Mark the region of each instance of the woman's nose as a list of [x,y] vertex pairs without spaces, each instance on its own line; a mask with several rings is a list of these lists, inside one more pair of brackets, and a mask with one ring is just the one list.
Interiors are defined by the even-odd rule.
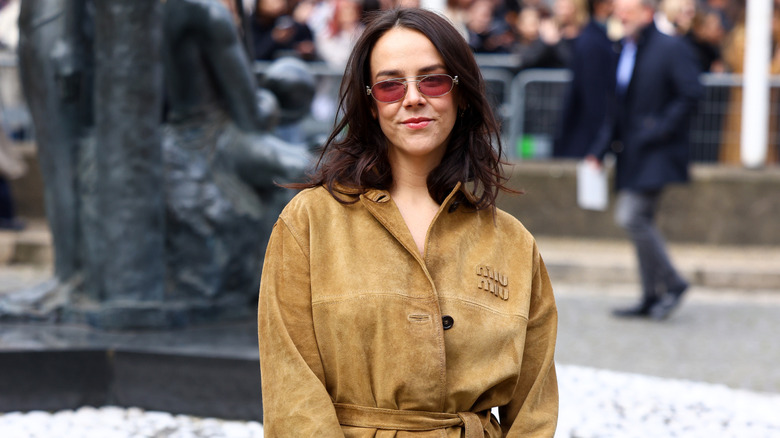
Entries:
[[404,99],[404,106],[414,105],[418,105],[425,102],[424,96],[420,92],[417,85],[419,83],[416,81],[408,81],[407,84],[407,90]]

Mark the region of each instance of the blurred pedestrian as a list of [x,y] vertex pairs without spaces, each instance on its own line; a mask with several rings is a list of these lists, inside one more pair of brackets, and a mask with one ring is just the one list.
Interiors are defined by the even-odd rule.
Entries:
[[468,35],[467,24],[469,15],[468,10],[473,0],[447,0],[446,5],[442,13],[446,17],[451,21],[453,25],[463,37],[464,39],[468,40]]
[[17,45],[19,37],[19,32],[17,23],[19,15],[21,0],[0,0],[0,50],[11,49],[15,49]]
[[0,230],[10,230],[17,231],[23,229],[25,224],[16,217],[15,207],[11,188],[8,181],[19,178],[26,173],[27,167],[18,151],[14,147],[7,135],[0,125]]
[[288,55],[309,61],[316,59],[316,54],[313,34],[307,24],[296,20],[286,0],[257,0],[255,10],[251,18],[251,27],[254,56],[255,60],[274,60]]
[[[557,423],[558,395],[554,360],[557,314],[551,285],[536,243],[519,221],[494,207],[496,197],[503,186],[500,131],[485,94],[485,85],[472,51],[447,19],[424,9],[395,9],[376,15],[354,46],[341,88],[341,119],[335,127],[309,180],[281,214],[270,239],[260,285],[258,322],[265,436],[326,437],[426,436],[431,437],[553,437]],[[501,421],[490,412],[496,407]]]
[[468,9],[467,20],[466,24],[468,35],[468,41],[469,45],[475,53],[508,53],[511,44],[513,39],[510,28],[503,18],[496,18],[495,13],[495,5],[493,0],[475,0]]
[[691,29],[684,37],[694,48],[700,68],[703,73],[710,72],[717,73],[721,73],[725,71],[725,66],[722,56],[722,47],[724,43],[725,35],[723,23],[719,14],[711,9],[703,8],[698,10],[691,24]]
[[520,56],[520,69],[539,68],[564,68],[567,63],[568,48],[563,40],[559,29],[550,10],[542,6],[523,6],[514,25],[515,39],[510,52]]
[[613,311],[614,316],[665,318],[677,307],[689,283],[679,275],[668,256],[663,238],[653,222],[664,187],[671,183],[683,183],[688,181],[689,141],[689,118],[703,92],[698,79],[699,70],[689,45],[679,38],[671,37],[658,31],[653,20],[656,4],[655,0],[615,0],[615,14],[624,27],[625,35],[616,70],[616,89],[613,102],[600,132],[593,144],[589,161],[597,167],[611,147],[617,158],[615,186],[618,192],[615,214],[616,222],[626,230],[636,249],[641,280],[642,296],[638,305]]
[[671,36],[684,36],[689,32],[696,12],[696,0],[661,0],[657,11],[654,17],[655,24],[659,31]]
[[614,71],[617,59],[614,43],[607,35],[607,22],[612,12],[612,0],[588,0],[590,20],[573,43],[571,59],[569,68],[573,76],[565,94],[561,120],[553,152],[555,157],[584,158],[593,142],[604,119],[607,108],[607,97],[615,88],[615,78]]
[[554,21],[563,40],[573,41],[580,33],[589,20],[589,8],[587,0],[556,0],[553,6],[553,15]]
[[315,34],[315,43],[322,59],[335,71],[343,71],[350,53],[355,42],[364,28],[362,21],[362,4],[357,0],[332,0],[333,10],[327,26]]
[[704,6],[714,11],[720,17],[725,31],[728,33],[739,20],[740,16],[743,14],[746,4],[746,0],[704,0]]

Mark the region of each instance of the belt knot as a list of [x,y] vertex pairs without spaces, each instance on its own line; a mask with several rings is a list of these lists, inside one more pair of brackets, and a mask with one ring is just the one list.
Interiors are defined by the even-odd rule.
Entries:
[[[360,406],[348,404],[334,403],[340,425],[390,430],[423,431],[441,429],[460,426],[464,428],[465,438],[484,438],[484,428],[486,423],[490,421],[490,411],[486,410],[478,413],[472,412],[446,413],[423,411],[386,409]],[[485,417],[484,421],[481,416]]]

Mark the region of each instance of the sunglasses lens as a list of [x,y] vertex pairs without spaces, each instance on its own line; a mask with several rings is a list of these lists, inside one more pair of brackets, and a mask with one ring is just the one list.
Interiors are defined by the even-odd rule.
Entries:
[[421,93],[427,96],[432,97],[441,96],[448,93],[452,89],[453,83],[453,79],[447,75],[433,75],[425,78],[419,82],[419,88]]
[[400,100],[404,97],[405,91],[404,83],[397,81],[385,81],[375,84],[372,88],[372,94],[379,102],[392,102]]

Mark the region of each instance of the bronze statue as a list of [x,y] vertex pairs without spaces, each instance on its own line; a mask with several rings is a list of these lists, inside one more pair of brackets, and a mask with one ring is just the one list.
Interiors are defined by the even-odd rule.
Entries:
[[[20,53],[24,89],[36,129],[40,161],[45,180],[47,214],[55,241],[55,278],[26,296],[37,297],[26,317],[88,322],[99,327],[116,328],[174,326],[253,313],[264,249],[271,226],[289,196],[274,184],[298,179],[311,159],[305,148],[284,142],[270,133],[280,117],[280,106],[273,93],[258,88],[232,16],[219,0],[106,0],[92,4],[92,0],[26,0],[22,6]],[[302,114],[307,113],[310,100],[301,102]],[[164,94],[168,111],[162,124]],[[0,302],[0,317],[8,306]]]

